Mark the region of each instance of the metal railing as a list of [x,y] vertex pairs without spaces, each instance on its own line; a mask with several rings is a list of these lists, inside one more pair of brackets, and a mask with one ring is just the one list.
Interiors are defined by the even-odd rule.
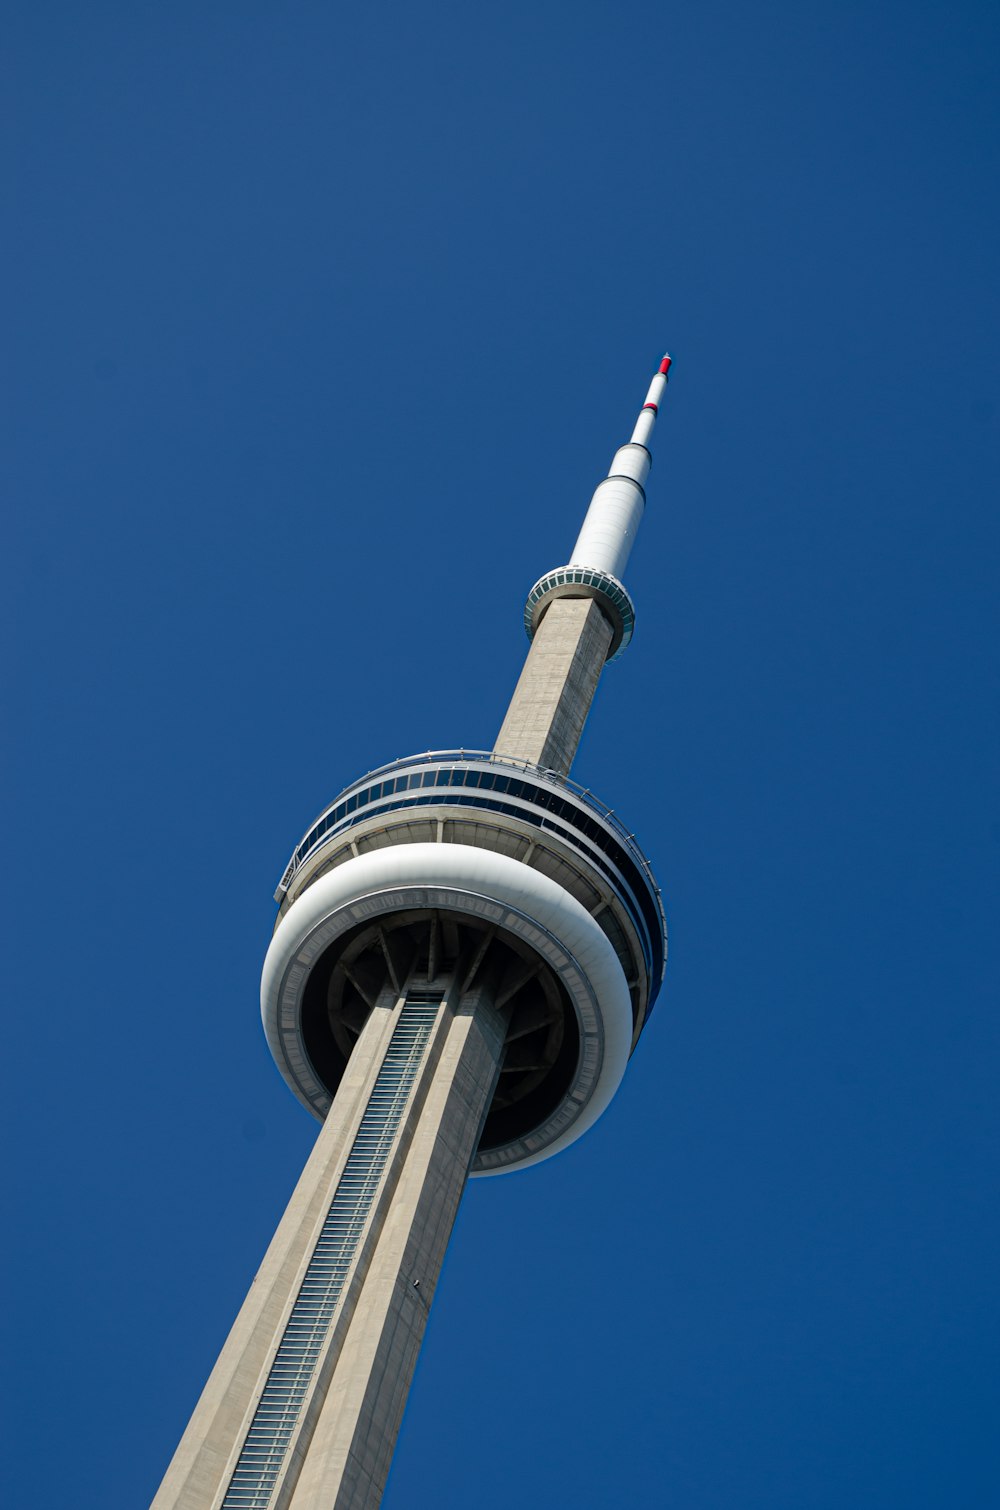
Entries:
[[[474,768],[486,764],[520,771],[540,783],[569,793],[588,807],[610,827],[646,875],[658,899],[660,895],[650,864],[630,831],[610,808],[586,788],[557,771],[542,767],[525,760],[488,751],[459,749],[426,752],[396,759],[369,771],[340,792],[334,800],[323,809],[306,833],[306,839],[330,810],[349,800],[351,795],[380,780],[416,766],[439,763]],[[279,890],[285,890],[313,847],[301,853],[303,840],[297,847],[279,883]]]

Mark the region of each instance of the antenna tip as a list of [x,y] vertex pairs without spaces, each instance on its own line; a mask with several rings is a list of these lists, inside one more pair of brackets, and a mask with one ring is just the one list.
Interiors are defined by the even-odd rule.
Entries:
[[658,371],[666,377],[672,364],[672,357],[668,354],[664,354],[659,367]]

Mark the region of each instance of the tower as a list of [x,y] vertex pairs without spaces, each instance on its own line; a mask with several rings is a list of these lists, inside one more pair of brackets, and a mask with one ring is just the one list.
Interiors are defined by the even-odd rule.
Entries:
[[466,1178],[494,1176],[542,1161],[579,1138],[611,1101],[655,1001],[665,962],[665,928],[659,892],[644,854],[616,817],[568,775],[602,668],[627,648],[635,611],[621,579],[643,511],[651,438],[672,360],[664,356],[633,430],[595,492],[568,564],[546,573],[528,593],[524,620],[531,647],[492,752],[431,752],[383,766],[350,785],[323,811],[297,845],[277,889],[278,917],[262,973],[261,1004],[267,1043],[289,1088],[322,1123],[318,1140],[152,1505],[159,1510],[365,1510],[380,1500],[430,1304]]

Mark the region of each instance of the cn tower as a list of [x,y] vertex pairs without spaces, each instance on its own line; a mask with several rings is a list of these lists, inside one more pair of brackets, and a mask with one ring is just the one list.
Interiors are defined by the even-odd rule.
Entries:
[[435,751],[392,762],[351,783],[319,816],[295,848],[277,888],[278,919],[262,970],[261,1011],[269,1048],[289,1088],[322,1124],[313,1150],[152,1505],[155,1510],[367,1510],[380,1502],[430,1306],[466,1179],[511,1173],[565,1149],[594,1124],[614,1096],[656,999],[666,959],[661,897],[648,862],[627,827],[568,776],[603,666],[623,653],[634,634],[634,607],[622,578],[643,512],[652,438],[672,359],[663,357],[634,427],[593,496],[568,563],[548,571],[530,588],[523,616],[530,648],[492,751]]

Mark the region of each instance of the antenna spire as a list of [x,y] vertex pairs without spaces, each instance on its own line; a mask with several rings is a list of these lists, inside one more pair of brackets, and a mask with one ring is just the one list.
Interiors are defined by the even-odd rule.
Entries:
[[665,354],[652,381],[629,442],[615,453],[608,475],[596,489],[570,559],[570,565],[594,568],[620,580],[632,548],[645,505],[644,486],[651,464],[649,444],[666,387],[672,358]]
[[672,364],[672,359],[669,354],[664,354],[657,372],[653,377],[647,396],[635,425],[631,439],[632,443],[648,446],[654,427],[660,404],[663,400],[666,386],[669,380],[669,370]]
[[500,755],[517,757],[568,774],[604,662],[618,657],[631,642],[636,614],[629,592],[621,580],[645,506],[644,486],[651,464],[649,443],[665,390],[672,358],[665,354],[653,379],[629,441],[616,451],[608,474],[596,488],[568,563],[546,573],[530,589],[524,611],[525,630],[532,645],[494,747]]

